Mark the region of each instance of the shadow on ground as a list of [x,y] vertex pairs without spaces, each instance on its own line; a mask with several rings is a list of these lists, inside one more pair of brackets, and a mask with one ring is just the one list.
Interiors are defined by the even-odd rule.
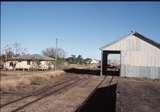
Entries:
[[115,84],[113,85],[97,89],[91,96],[90,98],[86,100],[82,106],[78,108],[75,112],[116,112],[116,94],[117,84]]
[[[68,69],[64,69],[65,72],[70,73],[74,73],[76,74],[87,75],[85,74],[90,75],[98,75],[99,77],[100,73],[100,70],[98,69],[81,69],[75,68],[72,68]],[[103,75],[119,76],[120,74],[120,72],[118,71],[119,72],[115,71],[105,71],[107,72]]]
[[83,75],[84,74],[96,75],[100,75],[100,70],[94,69],[81,69],[75,68],[72,68],[68,69],[63,70],[68,73],[72,73],[81,74]]

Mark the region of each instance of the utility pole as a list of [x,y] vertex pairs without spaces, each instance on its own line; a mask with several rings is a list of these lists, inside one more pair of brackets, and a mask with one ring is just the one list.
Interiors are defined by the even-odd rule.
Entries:
[[55,54],[56,52],[55,57],[55,71],[57,68],[57,55],[58,55],[57,51],[58,43],[58,39],[56,37],[56,50]]

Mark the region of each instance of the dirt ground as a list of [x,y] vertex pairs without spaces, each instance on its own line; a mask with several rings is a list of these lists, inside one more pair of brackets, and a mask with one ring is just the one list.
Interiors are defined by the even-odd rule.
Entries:
[[145,80],[141,80],[129,78],[119,78],[118,82],[117,93],[118,91],[117,98],[117,112],[160,112],[160,81]]
[[[75,77],[80,78],[86,78],[86,79],[79,82],[78,82],[71,87],[68,88],[56,94],[52,94],[26,107],[19,110],[19,112],[108,112],[160,112],[160,81],[158,80],[155,81],[151,80],[140,79],[126,78],[107,76],[107,77],[101,85],[95,91],[95,88],[105,77],[96,76],[91,74],[85,74],[66,73],[66,74],[61,76],[55,77],[51,80],[47,82],[43,83],[39,85],[32,85],[22,88],[20,88],[14,91],[0,93],[1,97],[1,105],[5,104],[6,103],[22,97],[39,89],[49,86],[55,83],[55,82],[64,80],[64,78],[71,78]],[[18,104],[14,104],[9,107],[5,108],[0,108],[2,112],[11,112],[12,109],[16,108]],[[30,99],[34,99],[37,98],[36,94],[35,96],[34,96]],[[42,89],[42,91],[46,92]],[[24,103],[23,101],[22,104]]]
[[[46,91],[50,91],[49,89],[45,89],[52,85],[56,84],[56,82],[62,82],[64,79],[69,78],[69,79],[73,78],[78,79],[78,78],[87,79],[80,82],[77,82],[77,84],[74,84],[73,87],[70,87],[62,91],[52,95],[53,94],[48,95],[44,98],[22,109],[20,109],[20,111],[31,112],[35,111],[36,112],[61,112],[66,111],[64,112],[69,112],[76,109],[78,105],[80,105],[85,98],[90,94],[101,79],[101,78],[97,76],[93,76],[85,75],[83,76],[75,74],[68,73],[66,74],[52,78],[50,81],[41,83],[42,84],[34,85],[30,85],[26,87],[22,88],[18,88],[15,90],[4,92],[2,92],[0,93],[1,97],[1,103],[2,107],[5,103],[11,102],[30,94],[31,93],[36,93],[37,90],[41,90],[39,92],[45,93]],[[26,100],[22,101],[19,102],[21,103],[14,103],[6,107],[4,107],[0,108],[1,110],[1,112],[10,112],[20,106],[21,106],[27,102],[32,102],[32,100],[37,99],[41,95],[34,95],[28,99],[26,97]],[[43,105],[43,106],[40,105],[44,104]]]

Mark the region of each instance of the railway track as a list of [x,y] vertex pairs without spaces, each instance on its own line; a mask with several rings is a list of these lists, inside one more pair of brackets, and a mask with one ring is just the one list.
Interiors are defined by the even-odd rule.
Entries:
[[80,81],[88,79],[88,78],[73,77],[71,78],[67,78],[60,82],[56,82],[56,83],[50,86],[46,87],[43,88],[37,91],[36,91],[33,93],[17,99],[15,100],[2,105],[1,106],[0,108],[1,112],[6,112],[4,111],[11,112],[16,112],[22,110],[23,108],[28,107],[28,106],[37,102],[40,100],[41,100],[52,95],[54,95],[58,93],[62,92],[68,88],[71,88],[80,82]]
[[1,103],[0,108],[4,107],[13,103],[15,103],[26,98],[31,96],[40,95],[42,92],[47,90],[53,87],[55,87],[68,81],[72,79],[70,78],[63,77],[65,78],[61,79],[63,81],[57,81],[51,85],[49,86],[47,85],[33,92],[28,94],[28,95],[23,96],[12,101],[8,102],[4,104],[2,104]]

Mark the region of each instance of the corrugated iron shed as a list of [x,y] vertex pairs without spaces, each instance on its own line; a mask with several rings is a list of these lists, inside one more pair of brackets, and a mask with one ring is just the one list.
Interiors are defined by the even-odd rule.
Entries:
[[101,74],[104,74],[105,72],[106,59],[109,53],[116,51],[120,53],[121,63],[120,76],[135,77],[144,77],[154,79],[160,79],[160,44],[144,36],[137,32],[133,32],[115,41],[100,48],[101,52],[102,50],[102,55]]

